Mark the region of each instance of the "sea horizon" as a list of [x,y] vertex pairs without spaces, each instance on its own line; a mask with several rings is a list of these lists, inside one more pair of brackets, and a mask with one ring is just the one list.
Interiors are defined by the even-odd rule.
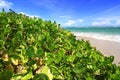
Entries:
[[63,28],[65,29],[72,32],[73,33],[77,36],[86,37],[94,38],[95,39],[105,40],[117,42],[120,42],[120,27],[96,27],[92,26],[90,27],[67,27]]

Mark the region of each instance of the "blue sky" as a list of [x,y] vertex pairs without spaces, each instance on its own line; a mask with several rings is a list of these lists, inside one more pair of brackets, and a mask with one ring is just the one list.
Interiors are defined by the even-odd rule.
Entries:
[[56,22],[61,24],[62,27],[75,27],[92,26],[119,26],[120,24],[120,0],[0,0],[0,8],[4,7],[4,8],[8,9],[10,8],[19,13],[23,13],[32,17],[33,16],[39,17],[45,20],[49,20],[56,21]]

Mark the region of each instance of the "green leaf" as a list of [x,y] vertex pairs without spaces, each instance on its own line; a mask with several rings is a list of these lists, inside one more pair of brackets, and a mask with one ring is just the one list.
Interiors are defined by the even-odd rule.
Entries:
[[44,55],[44,51],[42,49],[38,49],[36,55],[38,57],[43,57]]
[[31,45],[26,51],[26,56],[31,57],[29,58],[35,57],[35,52],[33,47]]
[[30,67],[36,63],[36,61],[34,60],[29,60],[28,62],[28,66],[30,66]]
[[9,55],[11,58],[18,59],[20,60],[21,59],[20,55],[16,53],[13,53]]
[[78,52],[76,54],[77,57],[82,57],[84,55],[82,53]]
[[68,56],[67,57],[67,61],[70,62],[74,62],[76,56],[74,55],[70,55]]
[[110,61],[113,62],[114,60],[114,56],[110,56]]
[[32,75],[32,70],[30,70],[29,73],[28,73],[24,76],[20,79],[22,80],[28,80],[32,78],[33,74]]
[[77,65],[73,68],[73,71],[76,73],[81,73],[85,72],[85,68],[81,66]]
[[88,73],[87,74],[86,80],[95,80],[97,79],[93,79],[93,77]]
[[46,65],[45,65],[42,70],[42,73],[46,74],[49,78],[51,80],[53,79],[53,76],[51,72],[50,71],[49,67]]
[[23,24],[21,24],[23,23],[19,24],[19,29],[23,29]]
[[4,72],[0,72],[0,80],[10,80],[11,79],[13,74],[11,70],[5,70]]
[[33,80],[49,80],[48,76],[46,74],[42,73],[38,74],[36,74],[33,78]]
[[56,63],[59,63],[62,59],[64,55],[64,51],[62,50],[58,51],[58,52],[55,57],[55,59],[54,59]]
[[51,53],[46,53],[46,60],[47,64],[49,64],[54,61],[54,55]]
[[23,74],[14,74],[12,78],[14,80],[20,80],[21,79]]

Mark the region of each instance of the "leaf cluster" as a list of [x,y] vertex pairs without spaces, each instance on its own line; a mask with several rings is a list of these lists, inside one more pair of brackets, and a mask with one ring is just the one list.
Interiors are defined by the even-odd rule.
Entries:
[[18,79],[25,80],[31,79],[36,80],[57,80],[55,79],[62,80],[117,80],[119,79],[120,71],[120,67],[114,64],[113,63],[114,58],[113,56],[107,57],[105,56],[99,51],[95,48],[90,45],[89,41],[80,40],[76,40],[76,38],[72,32],[68,31],[67,31],[60,27],[60,24],[58,24],[54,21],[55,22],[47,21],[43,21],[42,19],[34,17],[34,18],[21,14],[18,14],[12,11],[8,12],[2,11],[4,12],[0,12],[0,80],[11,80],[9,79],[16,80],[20,80]]

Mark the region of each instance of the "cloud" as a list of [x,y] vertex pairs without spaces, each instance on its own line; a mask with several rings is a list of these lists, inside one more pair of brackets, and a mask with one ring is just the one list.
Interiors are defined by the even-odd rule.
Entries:
[[66,22],[65,22],[63,26],[78,26],[85,21],[82,19],[77,19],[75,20],[69,20]]
[[82,23],[85,21],[82,19],[78,19],[79,22]]
[[116,25],[120,25],[120,20],[117,20],[116,23]]
[[5,0],[0,0],[0,8],[12,8],[10,7],[14,4]]
[[39,18],[41,17],[37,15],[33,15],[22,12],[18,12],[21,14],[28,16],[33,18],[34,17]]
[[68,20],[65,24],[65,26],[71,26],[77,22],[73,20]]
[[120,16],[112,16],[108,17],[100,17],[93,19],[96,20],[106,20],[110,21],[111,20],[119,20],[120,18]]
[[[89,19],[91,19],[91,21],[90,25],[95,26],[116,26],[120,25],[119,23],[120,17],[120,12],[119,8],[120,10],[120,5],[116,5],[118,6],[115,6],[111,8],[107,9],[103,11],[93,15],[94,16],[89,16]],[[88,18],[88,17],[87,16],[87,18]]]
[[107,17],[95,18],[93,22],[92,23],[93,26],[116,26],[120,25],[120,16],[113,16],[111,17]]
[[116,16],[120,16],[120,12],[119,8],[120,10],[120,5],[115,5],[117,6],[112,7],[97,13],[90,16],[86,16],[91,18],[96,17],[109,17]]
[[104,26],[109,24],[109,21],[95,21],[91,24],[94,26]]

